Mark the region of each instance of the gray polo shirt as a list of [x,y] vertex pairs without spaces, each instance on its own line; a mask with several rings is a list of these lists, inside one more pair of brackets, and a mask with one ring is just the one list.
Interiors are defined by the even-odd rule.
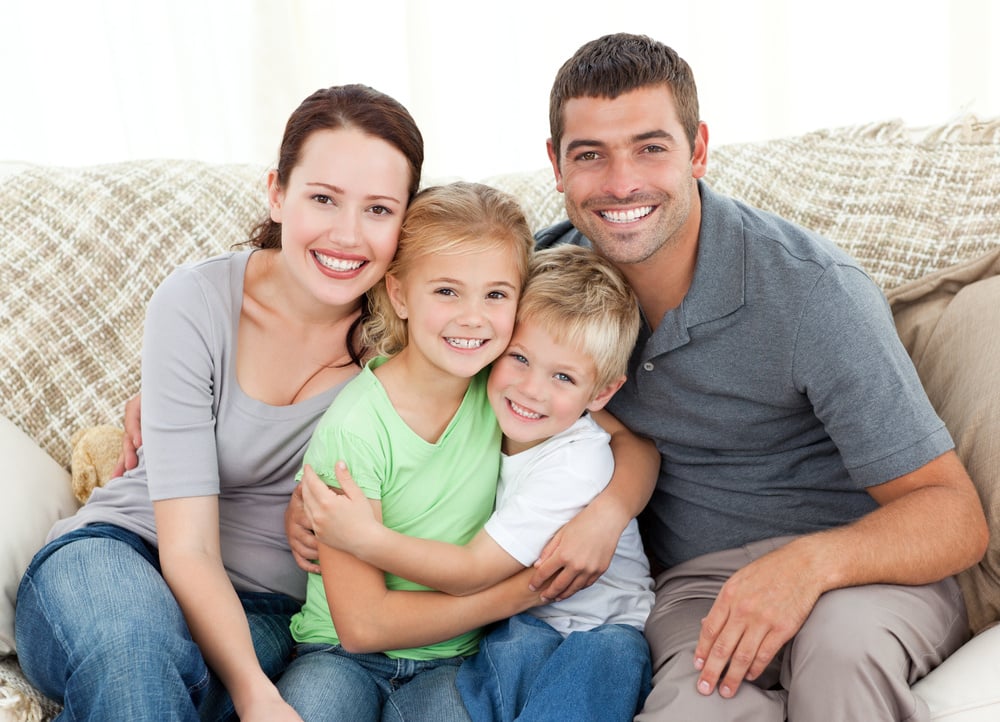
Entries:
[[[608,406],[630,428],[655,440],[663,458],[658,485],[643,517],[646,545],[666,567],[700,555],[779,535],[807,533],[849,523],[877,506],[865,489],[913,471],[953,447],[951,437],[929,403],[910,360],[898,338],[884,294],[856,263],[833,243],[780,218],[715,193],[701,181],[702,219],[695,276],[682,305],[666,313],[654,334],[644,327],[633,353],[628,380]],[[589,243],[566,223],[538,234],[539,247],[561,242]]]

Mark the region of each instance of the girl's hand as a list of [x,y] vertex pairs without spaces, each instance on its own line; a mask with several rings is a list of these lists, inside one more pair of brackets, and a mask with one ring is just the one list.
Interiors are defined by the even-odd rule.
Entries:
[[380,530],[381,525],[374,515],[371,503],[354,481],[343,461],[338,461],[334,469],[340,486],[340,490],[327,486],[318,476],[309,465],[305,466],[301,484],[305,506],[314,533],[319,541],[333,548],[357,555],[365,540]]

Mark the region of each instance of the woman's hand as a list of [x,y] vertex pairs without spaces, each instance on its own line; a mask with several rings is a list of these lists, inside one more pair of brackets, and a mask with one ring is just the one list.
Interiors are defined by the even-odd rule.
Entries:
[[318,542],[312,530],[312,526],[303,501],[303,485],[299,483],[294,490],[285,511],[285,531],[294,560],[301,569],[309,573],[321,573],[320,567],[317,562],[319,554]]
[[328,486],[313,470],[309,465],[305,466],[301,482],[304,504],[313,531],[319,541],[333,548],[358,555],[369,536],[380,531],[381,525],[374,515],[372,505],[353,479],[344,461],[338,461],[334,467],[340,489]]

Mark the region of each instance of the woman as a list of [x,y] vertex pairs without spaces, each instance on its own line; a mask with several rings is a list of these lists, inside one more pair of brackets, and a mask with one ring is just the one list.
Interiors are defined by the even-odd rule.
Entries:
[[312,429],[343,385],[358,373],[361,351],[354,334],[365,311],[362,297],[382,276],[394,254],[404,211],[419,185],[423,154],[422,137],[411,116],[398,102],[369,88],[355,85],[319,90],[300,104],[287,123],[276,169],[268,174],[269,217],[254,230],[248,248],[177,269],[150,299],[142,351],[143,445],[137,467],[98,491],[74,517],[58,523],[22,579],[15,613],[19,660],[30,681],[50,696],[64,701],[66,719],[143,720],[224,718],[233,711],[243,720],[299,720],[271,682],[286,667],[292,644],[287,624],[304,594],[304,577],[293,562],[283,530],[283,514]]

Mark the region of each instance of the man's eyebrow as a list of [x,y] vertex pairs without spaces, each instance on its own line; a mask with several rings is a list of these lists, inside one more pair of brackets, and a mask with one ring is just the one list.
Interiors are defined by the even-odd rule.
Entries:
[[[672,133],[662,129],[654,129],[633,136],[629,138],[629,143],[637,143],[649,140],[660,139],[670,142],[676,141]],[[575,139],[568,143],[565,151],[567,155],[580,148],[601,148],[607,145],[604,141],[593,139]]]

